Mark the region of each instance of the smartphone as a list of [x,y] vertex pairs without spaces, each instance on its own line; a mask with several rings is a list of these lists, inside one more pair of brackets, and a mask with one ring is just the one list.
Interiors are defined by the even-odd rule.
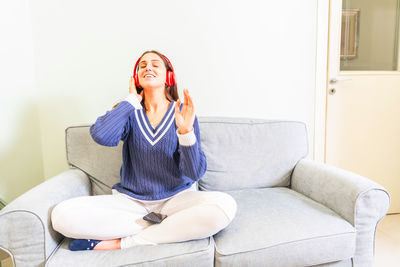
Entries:
[[158,223],[157,224],[162,222],[167,216],[168,215],[164,215],[159,213],[152,212],[148,214],[143,217],[144,220],[154,223]]

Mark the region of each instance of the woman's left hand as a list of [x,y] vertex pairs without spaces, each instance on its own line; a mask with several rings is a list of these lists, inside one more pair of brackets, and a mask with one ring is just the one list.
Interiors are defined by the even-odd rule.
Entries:
[[178,128],[178,133],[181,134],[185,134],[189,132],[193,129],[193,126],[195,118],[194,105],[191,97],[187,89],[183,89],[184,97],[184,102],[181,111],[180,108],[181,102],[179,98],[178,100],[175,107],[175,121]]

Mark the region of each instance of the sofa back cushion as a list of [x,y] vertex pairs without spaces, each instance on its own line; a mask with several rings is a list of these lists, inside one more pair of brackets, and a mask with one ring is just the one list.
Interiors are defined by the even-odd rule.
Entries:
[[75,126],[69,127],[65,130],[66,134],[66,145],[67,161],[70,167],[79,169],[85,172],[89,177],[92,184],[92,195],[105,194],[111,194],[111,187],[116,183],[120,181],[120,170],[122,162],[122,150],[123,142],[121,141],[118,146],[112,147],[103,146],[96,143],[92,138],[90,134],[90,125],[85,125],[81,126]]
[[207,171],[199,183],[199,190],[214,190],[223,191],[246,188],[289,186],[291,174],[297,162],[308,155],[308,147],[307,132],[305,123],[296,121],[285,121],[243,118],[211,117],[199,118],[202,147],[207,159]]
[[[306,126],[303,122],[289,121],[279,121],[245,118],[211,117],[203,117],[198,117],[202,147],[207,159],[207,171],[198,183],[199,190],[231,190],[235,189],[282,186],[288,186],[290,182],[290,177],[296,163],[307,155],[308,150]],[[89,131],[90,125],[67,127],[66,132],[66,144],[67,160],[70,167],[79,168],[87,174],[92,182],[92,194],[110,194],[112,185],[120,181],[120,172],[122,161],[122,141],[115,147],[102,146],[94,142]]]

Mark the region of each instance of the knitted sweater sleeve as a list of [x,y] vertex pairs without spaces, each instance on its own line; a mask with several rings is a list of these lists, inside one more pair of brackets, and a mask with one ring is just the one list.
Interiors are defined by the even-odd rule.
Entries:
[[142,107],[139,102],[139,101],[135,95],[130,94],[113,109],[107,112],[103,115],[97,118],[96,122],[90,127],[90,133],[92,137],[95,142],[101,145],[108,146],[117,146],[120,140],[124,140],[127,136],[130,130],[131,126],[131,119],[133,118],[134,110]]
[[180,156],[179,159],[179,168],[184,175],[196,181],[200,180],[200,179],[204,174],[206,172],[207,166],[206,156],[202,150],[201,145],[199,126],[197,117],[196,115],[192,131],[188,133],[182,135],[178,133],[178,129],[176,132],[178,136]]

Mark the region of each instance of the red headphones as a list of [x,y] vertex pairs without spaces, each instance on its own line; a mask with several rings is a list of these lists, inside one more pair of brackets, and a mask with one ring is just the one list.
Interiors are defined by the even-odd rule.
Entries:
[[[174,71],[171,63],[167,57],[165,55],[161,54],[168,62],[170,67],[171,67],[172,71],[170,71],[168,70],[166,74],[166,82],[168,86],[171,86],[175,84],[175,82],[176,84]],[[141,56],[137,61],[134,68],[133,76],[135,81],[135,85],[137,88],[140,87],[138,74],[136,72],[138,63],[141,58]]]

